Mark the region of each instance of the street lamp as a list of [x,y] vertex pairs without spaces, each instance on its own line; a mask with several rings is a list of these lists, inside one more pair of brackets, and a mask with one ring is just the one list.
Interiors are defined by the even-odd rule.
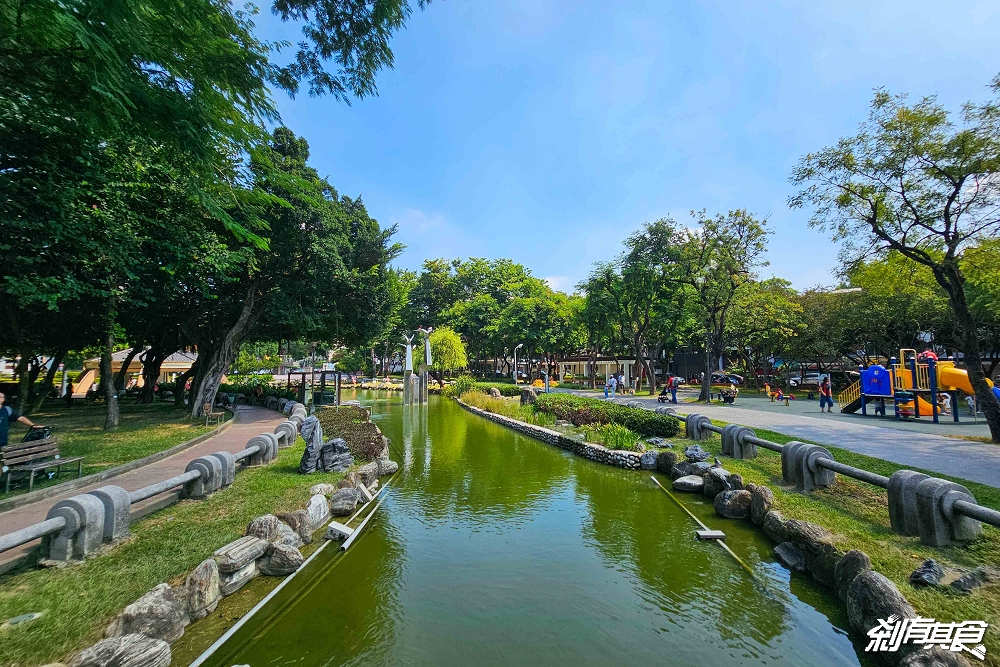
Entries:
[[517,384],[517,350],[523,347],[524,343],[520,343],[514,348],[513,355],[513,377],[515,385]]

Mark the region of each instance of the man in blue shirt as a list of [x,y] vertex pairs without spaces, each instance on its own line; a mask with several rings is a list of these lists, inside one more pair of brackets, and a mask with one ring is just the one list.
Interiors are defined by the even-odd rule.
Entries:
[[22,423],[30,427],[35,427],[36,425],[11,407],[4,405],[5,395],[0,391],[0,446],[8,444],[8,431],[10,422],[15,421]]

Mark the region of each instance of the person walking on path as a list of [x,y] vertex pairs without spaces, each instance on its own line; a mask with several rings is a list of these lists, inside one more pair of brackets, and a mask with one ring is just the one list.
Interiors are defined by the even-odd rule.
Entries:
[[678,403],[677,398],[677,391],[679,387],[679,376],[674,375],[670,378],[669,382],[669,386],[671,394],[671,403],[676,404]]
[[827,408],[826,412],[832,413],[833,402],[831,384],[829,376],[825,376],[821,382],[819,388],[821,413],[824,412],[825,405]]
[[10,422],[18,422],[27,425],[30,429],[40,425],[34,423],[11,407],[4,404],[5,398],[5,394],[0,391],[0,446],[8,445],[8,440],[9,426]]
[[614,400],[615,396],[617,385],[617,380],[616,376],[612,374],[609,379],[608,383],[610,390],[610,398]]

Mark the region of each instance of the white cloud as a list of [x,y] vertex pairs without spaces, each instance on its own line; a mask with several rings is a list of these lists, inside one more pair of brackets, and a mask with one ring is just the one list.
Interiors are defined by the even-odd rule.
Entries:
[[570,292],[572,291],[574,283],[569,276],[561,275],[559,276],[547,276],[543,278],[550,288],[557,291]]

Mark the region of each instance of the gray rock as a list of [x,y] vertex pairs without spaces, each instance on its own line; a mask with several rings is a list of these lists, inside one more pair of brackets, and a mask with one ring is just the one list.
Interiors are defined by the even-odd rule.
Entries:
[[306,510],[309,516],[310,523],[311,527],[315,530],[329,518],[330,512],[326,497],[319,494],[312,496],[307,504]]
[[322,448],[318,468],[326,472],[341,472],[348,469],[354,462],[354,457],[350,454],[345,440],[341,438],[335,438],[325,443]]
[[304,558],[297,548],[288,545],[272,544],[267,553],[259,562],[259,568],[261,573],[268,576],[285,576],[295,571],[302,565]]
[[244,536],[222,547],[215,552],[214,556],[221,574],[228,574],[243,569],[247,564],[252,562],[264,554],[268,545],[267,541],[255,536]]
[[647,451],[642,454],[640,458],[640,465],[643,470],[655,470],[657,467],[657,463],[658,455],[656,451]]
[[169,667],[171,660],[171,652],[169,644],[162,640],[154,639],[138,634],[130,634],[120,637],[106,639],[73,655],[66,667]]
[[281,513],[277,515],[280,521],[287,525],[297,533],[303,543],[307,544],[311,543],[313,532],[308,512],[304,508],[290,513]]
[[712,469],[712,464],[705,462],[698,462],[692,464],[692,474],[695,474],[701,476],[705,475],[708,471]]
[[742,476],[738,473],[731,473],[727,481],[731,490],[740,490],[746,488]]
[[774,502],[774,495],[772,491],[769,487],[762,485],[748,484],[745,488],[751,492],[752,499],[751,502],[751,519],[754,524],[758,526],[762,525]]
[[788,532],[785,526],[785,521],[780,512],[772,510],[767,513],[761,525],[761,527],[766,536],[774,542],[780,543],[788,540]]
[[[884,576],[874,571],[866,571],[856,576],[847,589],[845,600],[850,626],[859,635],[864,636],[872,628],[877,626],[879,619],[886,619],[893,615],[903,618],[912,618],[918,615],[893,583]],[[899,653],[901,659],[915,650],[921,650],[920,645],[900,644]]]
[[520,397],[520,403],[522,406],[535,404],[537,401],[537,396],[533,389],[527,388],[523,388]]
[[935,586],[939,584],[944,574],[943,568],[933,559],[926,560],[909,575],[909,582],[915,586]]
[[493,397],[494,398],[500,398],[503,396],[502,395],[499,389],[495,387],[490,387],[489,390],[489,396]]
[[694,475],[687,475],[676,479],[673,481],[672,488],[677,491],[691,492],[696,493],[701,492],[704,486],[704,481],[702,477]]
[[709,457],[709,453],[700,447],[700,445],[695,444],[685,447],[684,454],[689,462],[694,463],[707,461]]
[[835,589],[841,600],[846,600],[847,590],[856,577],[863,573],[871,570],[871,563],[869,557],[865,553],[858,550],[849,550],[838,562],[835,568]]
[[333,494],[337,487],[335,485],[328,483],[321,483],[312,486],[309,491],[310,495],[323,495],[328,497]]
[[984,566],[980,566],[964,574],[950,584],[951,588],[956,591],[965,594],[969,593],[974,589],[986,583],[993,581],[996,575]]
[[300,434],[306,442],[306,447],[300,460],[298,472],[302,474],[312,474],[317,468],[324,444],[323,439],[322,428],[316,416],[305,418],[300,429]]
[[272,542],[276,544],[297,548],[305,543],[297,531],[284,523],[279,522],[277,537]]
[[774,555],[781,564],[793,572],[803,573],[807,572],[804,554],[790,542],[784,542],[774,547]]
[[969,662],[956,653],[934,646],[929,650],[925,649],[911,652],[898,663],[898,667],[969,667]]
[[352,471],[346,473],[342,479],[337,484],[338,488],[355,488],[359,482],[359,478],[356,472]]
[[828,586],[834,586],[836,565],[844,554],[837,549],[833,542],[832,534],[826,528],[810,522],[792,519],[785,522],[785,527],[788,532],[788,539],[805,554],[806,565],[816,581]]
[[349,453],[349,446],[344,438],[337,437],[326,441],[324,444],[324,448],[330,447],[335,454],[342,454]]
[[356,470],[357,474],[360,479],[366,486],[370,486],[378,478],[379,466],[378,462],[374,461],[361,466]]
[[197,620],[215,611],[221,598],[220,587],[220,577],[217,564],[214,559],[210,558],[204,561],[190,573],[186,577],[184,587],[186,594],[187,609],[191,620]]
[[225,597],[234,593],[257,575],[257,561],[255,560],[248,563],[242,568],[234,572],[228,573],[224,573],[220,575],[220,594]]
[[661,451],[657,456],[657,470],[665,474],[670,474],[673,467],[677,462],[677,453],[670,451]]
[[377,462],[379,467],[378,474],[379,477],[389,475],[395,473],[398,469],[398,463],[388,459],[379,459]]
[[681,477],[689,476],[695,473],[692,463],[684,461],[674,464],[671,468],[670,473],[671,478],[675,480]]
[[664,446],[665,440],[659,437],[650,437],[645,440],[645,442],[654,447],[658,448]]
[[728,482],[730,475],[728,471],[723,468],[714,467],[705,473],[704,478],[703,492],[706,498],[713,500],[719,494],[730,489]]
[[138,634],[172,643],[184,635],[184,629],[190,622],[187,606],[187,601],[170,588],[168,584],[162,583],[125,608],[105,629],[105,637],[111,638],[134,634]]
[[245,535],[257,537],[268,542],[273,542],[277,537],[280,522],[276,516],[271,514],[267,514],[258,517],[252,520],[246,528]]
[[744,519],[749,518],[751,498],[750,492],[743,490],[729,490],[718,494],[713,501],[713,505],[717,515],[725,518],[738,519]]
[[359,499],[359,492],[355,489],[338,489],[331,498],[330,505],[331,514],[338,517],[349,516],[355,512]]

